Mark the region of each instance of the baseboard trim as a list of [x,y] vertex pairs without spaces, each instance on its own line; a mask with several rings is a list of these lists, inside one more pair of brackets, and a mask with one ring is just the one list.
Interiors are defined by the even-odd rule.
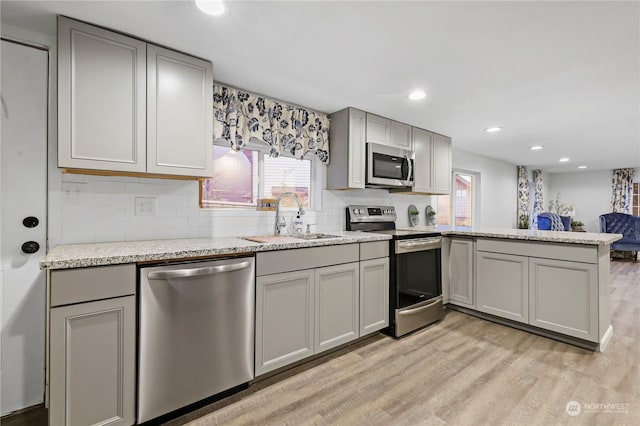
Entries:
[[488,314],[463,307],[450,304],[447,304],[446,308],[457,311],[486,320],[528,332],[548,338],[566,343],[592,351],[597,352],[602,343],[597,343],[565,335],[533,326],[494,316],[495,315]]
[[0,417],[0,424],[9,426],[12,424],[34,424],[32,419],[37,418],[47,419],[47,415],[46,410],[44,403],[39,404],[23,408],[9,413]]

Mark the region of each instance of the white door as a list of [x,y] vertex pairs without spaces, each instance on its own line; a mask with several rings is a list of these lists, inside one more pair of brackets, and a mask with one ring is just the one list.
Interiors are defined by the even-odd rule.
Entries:
[[[0,190],[0,305],[2,310],[1,393],[1,415],[43,402],[45,375],[45,273],[39,269],[39,262],[46,252],[47,148],[47,98],[48,52],[42,50],[3,40],[1,47],[1,109]],[[29,243],[24,250],[32,252],[38,246],[36,253],[25,253],[22,249],[23,243]]]

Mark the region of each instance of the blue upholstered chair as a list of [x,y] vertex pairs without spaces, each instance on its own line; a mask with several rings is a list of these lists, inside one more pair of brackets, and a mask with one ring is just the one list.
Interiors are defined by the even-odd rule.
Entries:
[[564,231],[571,231],[571,218],[568,216],[561,216],[555,213],[545,212],[538,215],[538,229],[541,230]]
[[635,216],[623,213],[607,213],[600,216],[600,231],[604,233],[611,233],[622,234],[623,238],[611,244],[611,249],[618,251],[628,251],[635,252],[635,258],[637,261],[637,252],[640,251],[640,217]]

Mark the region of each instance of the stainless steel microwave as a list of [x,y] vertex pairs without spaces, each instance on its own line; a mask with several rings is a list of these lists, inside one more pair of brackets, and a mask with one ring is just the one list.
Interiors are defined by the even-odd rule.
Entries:
[[366,155],[367,159],[366,168],[366,186],[373,187],[409,187],[413,186],[414,152],[400,148],[372,143],[366,143]]

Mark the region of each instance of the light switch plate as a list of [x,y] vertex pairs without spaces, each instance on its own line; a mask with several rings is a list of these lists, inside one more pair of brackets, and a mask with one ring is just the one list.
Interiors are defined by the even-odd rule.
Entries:
[[156,216],[156,197],[135,197],[135,216]]

